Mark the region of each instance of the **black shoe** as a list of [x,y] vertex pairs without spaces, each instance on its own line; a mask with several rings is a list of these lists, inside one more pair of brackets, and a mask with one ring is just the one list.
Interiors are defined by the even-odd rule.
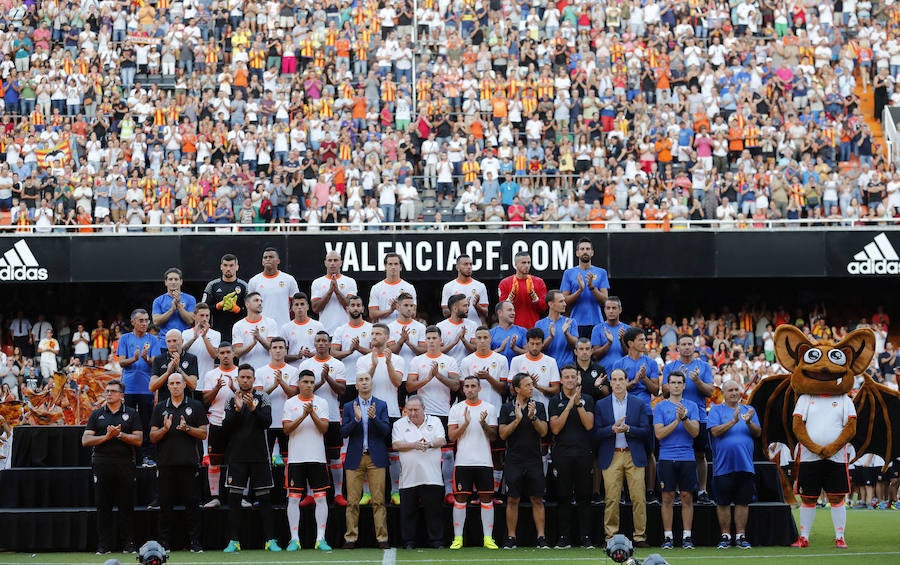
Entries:
[[135,545],[133,543],[129,542],[130,543],[126,543],[123,547],[123,554],[133,554],[137,553]]
[[598,504],[602,504],[605,502],[605,498],[603,494],[599,493],[594,493],[591,498],[591,504],[597,505]]
[[636,548],[646,549],[651,547],[649,543],[644,540],[640,540],[642,541],[637,541],[633,543],[633,547]]
[[[378,542],[377,547],[381,550],[385,550],[390,549],[390,544],[387,542]],[[351,542],[352,546],[352,547],[348,548],[349,549],[355,548],[355,543]],[[345,548],[347,548],[346,545],[345,544]]]
[[193,553],[203,553],[203,548],[201,543],[196,541],[190,544],[190,552]]
[[537,539],[536,544],[536,548],[539,549],[550,549],[550,547],[546,540],[547,539],[543,536],[539,536]]
[[515,537],[510,537],[508,536],[503,546],[503,549],[516,549],[517,547],[517,541]]
[[558,549],[567,549],[571,548],[571,544],[567,536],[559,536],[555,548]]
[[581,544],[583,549],[592,549],[595,547],[592,540],[590,536],[585,536],[582,538],[582,542]]
[[416,549],[416,547],[414,543],[410,542],[403,544],[403,549],[408,550],[412,550]]
[[106,555],[111,553],[112,552],[108,549],[104,547],[99,547],[95,553],[97,555]]
[[702,491],[698,493],[696,500],[696,504],[705,505],[715,505],[715,500],[714,502],[706,491]]
[[646,497],[646,504],[659,505],[660,501],[655,492],[653,491],[648,491]]
[[351,550],[356,548],[356,543],[354,542],[345,542],[342,549]]
[[154,498],[148,503],[146,508],[149,510],[159,510],[160,506],[157,498]]

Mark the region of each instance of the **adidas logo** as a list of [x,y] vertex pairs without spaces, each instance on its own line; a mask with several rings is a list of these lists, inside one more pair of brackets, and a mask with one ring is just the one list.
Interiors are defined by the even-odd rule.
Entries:
[[8,282],[15,281],[44,281],[48,279],[48,274],[47,269],[41,267],[25,240],[19,240],[13,247],[5,252],[0,259],[0,281]]
[[872,242],[866,245],[862,251],[854,255],[854,259],[847,264],[847,271],[852,274],[900,274],[900,258],[884,232],[873,238]]

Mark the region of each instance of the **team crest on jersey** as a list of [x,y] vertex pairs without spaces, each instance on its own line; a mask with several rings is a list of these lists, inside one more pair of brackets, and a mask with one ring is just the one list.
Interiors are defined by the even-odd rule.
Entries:
[[832,401],[832,407],[835,408],[839,405],[838,404],[835,400],[833,403]]
[[[126,421],[126,423],[129,419],[130,417],[127,413],[122,416],[123,421]],[[101,417],[102,419],[102,416]]]
[[362,332],[361,335],[364,339],[367,335],[367,333],[366,332]]
[[182,368],[187,369],[189,365],[189,362],[185,360],[185,361],[182,362]]
[[310,328],[307,331],[308,336],[313,334],[313,330],[314,329]]
[[443,362],[439,364],[439,367],[442,371],[445,367],[445,362],[444,364]]
[[591,376],[596,378],[598,374],[599,373],[595,370],[592,370],[591,372]]
[[543,364],[540,368],[542,373],[546,373],[547,369],[548,368],[544,365]]
[[105,415],[103,415],[101,414],[98,419],[99,420],[103,420],[105,419]]
[[193,411],[191,407],[187,407],[185,411],[185,413],[187,416],[191,416]]
[[284,281],[279,281],[279,286],[283,288],[285,285]]
[[497,364],[496,362],[492,362],[490,366],[492,369],[496,369],[497,368]]
[[169,414],[167,410],[164,410],[162,414],[163,418],[169,417],[168,416]]

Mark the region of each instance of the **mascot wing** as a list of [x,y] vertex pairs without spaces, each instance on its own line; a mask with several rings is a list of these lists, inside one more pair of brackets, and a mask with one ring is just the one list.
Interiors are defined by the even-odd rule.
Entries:
[[866,373],[863,384],[853,399],[857,414],[856,436],[850,441],[856,450],[854,461],[866,453],[876,453],[885,459],[885,470],[895,458],[900,457],[900,400],[900,393],[875,382]]
[[792,429],[792,415],[797,396],[791,387],[790,375],[776,375],[764,378],[753,391],[748,402],[760,417],[762,430],[762,444],[764,452],[770,443],[777,442],[785,444],[793,451],[796,441]]

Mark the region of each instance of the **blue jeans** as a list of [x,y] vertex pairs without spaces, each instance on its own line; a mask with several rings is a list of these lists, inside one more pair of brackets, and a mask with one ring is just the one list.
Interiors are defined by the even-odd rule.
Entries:
[[395,221],[395,212],[396,206],[391,204],[385,204],[380,206],[384,214],[384,222],[390,223]]

